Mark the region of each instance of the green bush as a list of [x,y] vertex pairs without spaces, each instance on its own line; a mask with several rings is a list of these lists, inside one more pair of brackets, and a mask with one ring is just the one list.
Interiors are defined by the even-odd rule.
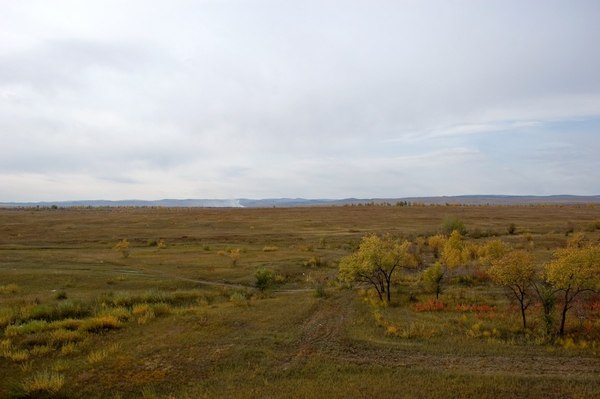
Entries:
[[462,235],[466,234],[466,229],[463,221],[455,216],[448,216],[443,220],[442,227],[442,232],[447,235],[450,235],[454,231],[458,231]]
[[273,281],[274,275],[272,271],[265,268],[259,268],[255,273],[256,282],[255,285],[261,292],[263,292],[270,287]]

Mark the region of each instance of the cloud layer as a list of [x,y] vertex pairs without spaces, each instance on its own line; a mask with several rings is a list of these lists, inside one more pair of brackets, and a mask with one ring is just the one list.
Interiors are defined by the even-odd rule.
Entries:
[[600,142],[600,56],[596,42],[600,34],[600,3],[593,1],[460,1],[456,2],[386,1],[277,1],[210,0],[158,2],[2,1],[0,32],[0,201],[140,198],[329,197],[391,197],[421,195],[492,194],[600,194]]

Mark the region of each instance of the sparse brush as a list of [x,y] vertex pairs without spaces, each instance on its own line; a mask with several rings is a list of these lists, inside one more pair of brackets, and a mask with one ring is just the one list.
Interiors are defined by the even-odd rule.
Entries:
[[66,319],[54,321],[49,324],[49,328],[52,329],[59,329],[74,330],[78,329],[81,324],[82,324],[82,320],[81,320],[70,318]]
[[118,319],[119,321],[124,322],[128,320],[131,316],[131,312],[128,308],[124,307],[117,307],[115,308],[110,308],[101,312],[98,316],[112,316]]
[[19,286],[15,284],[8,284],[6,285],[0,285],[0,294],[5,295],[14,294],[19,292],[20,290]]
[[89,353],[86,359],[87,359],[88,363],[92,364],[96,364],[101,362],[106,359],[109,355],[109,353],[105,350],[96,350]]
[[84,339],[84,338],[80,331],[76,331],[61,329],[50,332],[50,342],[54,345],[65,345],[63,344],[78,342]]
[[87,319],[83,321],[79,328],[80,331],[93,332],[99,332],[105,330],[115,329],[120,328],[120,323],[117,317],[110,315],[104,315]]
[[62,359],[58,359],[52,364],[51,369],[52,371],[57,372],[62,372],[68,370],[69,367],[68,362]]
[[24,373],[30,373],[33,367],[33,361],[27,361],[20,364],[19,365],[19,369]]
[[10,308],[0,308],[0,329],[5,327],[13,323],[17,320],[18,316],[14,309]]
[[132,315],[137,319],[137,323],[141,325],[146,323],[151,320],[155,318],[155,314],[153,308],[149,304],[143,303],[145,304],[139,304],[134,306],[132,310]]
[[235,291],[230,295],[229,300],[231,302],[236,306],[246,306],[248,305],[248,301],[246,296],[243,292]]
[[41,332],[47,330],[49,325],[46,321],[42,320],[33,320],[26,323],[18,325],[11,325],[6,328],[4,333],[6,337],[11,337],[30,334]]
[[65,381],[64,376],[54,371],[43,370],[36,373],[33,376],[29,377],[22,382],[21,386],[25,394],[30,397],[39,397],[57,394],[64,385]]
[[77,344],[73,342],[71,342],[62,346],[60,350],[60,354],[64,356],[67,356],[78,352],[79,349]]
[[106,348],[93,351],[89,353],[87,357],[87,361],[91,364],[95,364],[99,363],[103,361],[111,355],[119,351],[121,345],[117,344],[112,344]]
[[315,286],[314,296],[318,298],[323,298],[327,296],[327,291],[326,293],[325,285],[321,283],[316,283]]
[[320,256],[313,256],[307,260],[303,263],[305,267],[318,268],[327,266],[327,262],[323,260]]
[[30,349],[30,354],[34,356],[42,356],[51,352],[53,348],[47,345],[37,345]]
[[156,317],[166,316],[167,315],[171,314],[171,308],[168,304],[164,303],[157,303],[152,305],[152,309]]
[[131,313],[134,317],[138,317],[149,311],[151,309],[150,305],[146,303],[141,303],[143,304],[137,304],[133,306]]
[[30,356],[30,353],[26,350],[9,349],[2,352],[2,356],[14,362],[23,362],[28,360]]
[[7,338],[0,341],[0,352],[6,350],[10,349],[12,346],[12,342],[11,340]]

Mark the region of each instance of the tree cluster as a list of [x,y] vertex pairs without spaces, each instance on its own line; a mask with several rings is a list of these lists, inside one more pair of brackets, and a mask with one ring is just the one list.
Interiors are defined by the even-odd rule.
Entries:
[[[438,234],[421,241],[430,249],[435,261],[423,270],[420,276],[424,286],[438,298],[443,292],[444,285],[455,270],[470,263],[474,263],[485,268],[487,273],[495,283],[505,287],[518,305],[523,329],[527,329],[527,310],[536,301],[541,304],[548,334],[552,332],[554,304],[560,303],[560,318],[558,333],[561,337],[565,332],[565,323],[569,309],[573,307],[575,299],[585,291],[600,291],[600,246],[586,243],[583,235],[575,235],[570,239],[567,247],[556,250],[552,261],[541,265],[537,263],[533,254],[525,250],[512,250],[508,244],[498,239],[490,240],[481,245],[465,242],[458,228],[448,235]],[[392,288],[398,270],[417,268],[422,262],[417,249],[418,244],[375,235],[364,236],[357,251],[341,260],[339,267],[339,279],[349,283],[355,282],[365,283],[372,287],[381,301],[390,303]]]

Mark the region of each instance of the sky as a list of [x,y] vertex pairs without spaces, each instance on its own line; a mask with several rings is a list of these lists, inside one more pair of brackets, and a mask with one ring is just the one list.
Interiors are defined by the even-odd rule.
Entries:
[[359,198],[486,194],[537,195],[566,194],[599,195],[600,187],[600,2],[595,0],[383,1],[324,0],[66,1],[0,0],[0,202],[100,199],[231,198],[303,197],[308,198]]

